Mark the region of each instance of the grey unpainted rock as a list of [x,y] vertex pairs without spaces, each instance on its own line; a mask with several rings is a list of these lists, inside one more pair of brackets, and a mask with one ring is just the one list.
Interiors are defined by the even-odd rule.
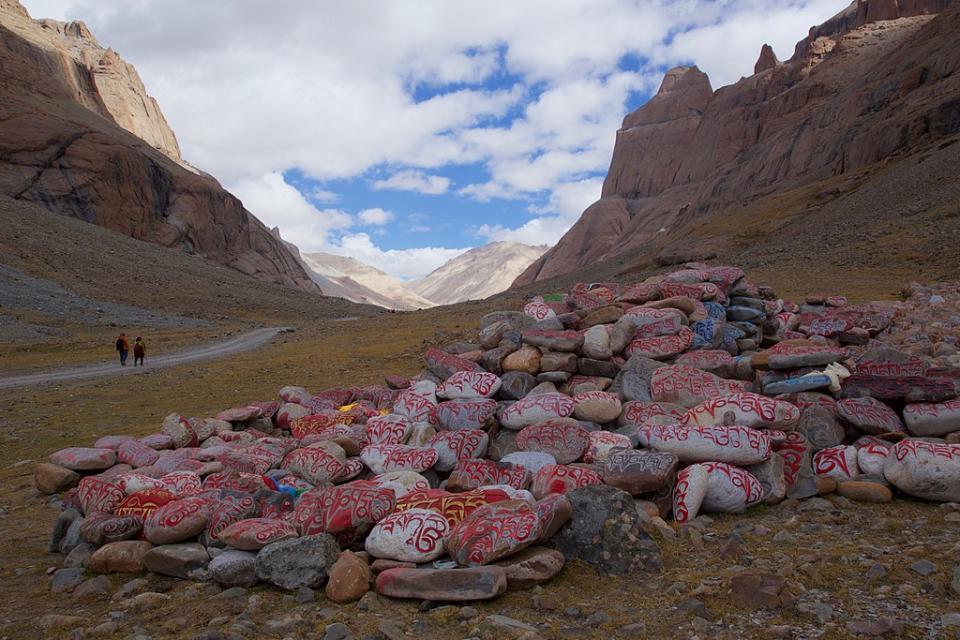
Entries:
[[84,569],[79,566],[74,568],[66,568],[60,569],[54,572],[51,580],[51,591],[54,593],[60,593],[73,590],[84,581]]
[[286,590],[293,590],[303,587],[317,588],[323,585],[327,577],[327,571],[339,556],[340,548],[336,541],[331,535],[323,533],[273,543],[261,549],[257,556],[255,567],[257,575],[260,579]]
[[257,554],[253,552],[234,550],[225,550],[212,559],[207,568],[210,578],[224,587],[253,587],[258,581],[255,565]]
[[144,555],[144,567],[150,572],[186,579],[194,569],[205,568],[209,562],[209,556],[204,546],[198,543],[184,543],[155,546]]
[[635,508],[632,496],[626,492],[607,485],[598,485],[577,489],[567,494],[573,509],[573,516],[566,526],[552,539],[553,546],[563,554],[566,560],[581,559],[603,575],[627,575],[639,572],[659,571],[662,567],[661,553],[656,543],[647,532],[642,519]]

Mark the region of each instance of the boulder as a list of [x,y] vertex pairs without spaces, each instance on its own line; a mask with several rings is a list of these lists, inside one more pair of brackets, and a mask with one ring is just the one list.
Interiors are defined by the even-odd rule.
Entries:
[[259,579],[286,590],[295,590],[302,587],[315,588],[322,586],[327,578],[328,570],[340,556],[340,549],[335,539],[329,534],[321,533],[314,535],[308,535],[298,538],[276,542],[266,546],[258,553],[255,564],[256,575]]
[[612,486],[599,485],[575,489],[567,494],[573,513],[571,520],[552,540],[552,545],[563,554],[567,561],[578,559],[584,561],[603,575],[629,575],[634,573],[659,571],[662,566],[660,550],[643,526],[643,520],[635,508],[631,495]]

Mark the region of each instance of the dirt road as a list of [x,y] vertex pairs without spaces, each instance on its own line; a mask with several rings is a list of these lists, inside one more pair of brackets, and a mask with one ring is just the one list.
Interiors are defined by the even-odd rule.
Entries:
[[67,368],[33,374],[0,378],[0,389],[71,380],[117,375],[132,375],[149,371],[154,369],[174,366],[199,361],[207,361],[233,354],[258,348],[268,342],[279,333],[286,331],[288,327],[270,327],[251,331],[225,341],[162,355],[147,359],[145,367],[132,367],[132,356],[126,367],[121,367],[117,361],[113,360],[109,363]]

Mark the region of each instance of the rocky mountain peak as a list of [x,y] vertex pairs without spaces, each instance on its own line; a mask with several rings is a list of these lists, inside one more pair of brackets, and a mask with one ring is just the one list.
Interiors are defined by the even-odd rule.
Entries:
[[771,46],[765,43],[762,47],[759,57],[754,67],[754,73],[758,74],[776,67],[779,63],[779,62]]

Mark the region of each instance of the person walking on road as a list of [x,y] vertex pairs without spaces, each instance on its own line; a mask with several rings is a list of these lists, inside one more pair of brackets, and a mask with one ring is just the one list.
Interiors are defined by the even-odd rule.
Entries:
[[134,350],[135,366],[137,366],[138,361],[140,366],[144,366],[145,348],[145,343],[142,337],[138,336],[135,341],[134,346]]
[[120,361],[121,366],[125,366],[129,351],[129,343],[125,333],[121,333],[116,342],[116,349],[119,353]]

